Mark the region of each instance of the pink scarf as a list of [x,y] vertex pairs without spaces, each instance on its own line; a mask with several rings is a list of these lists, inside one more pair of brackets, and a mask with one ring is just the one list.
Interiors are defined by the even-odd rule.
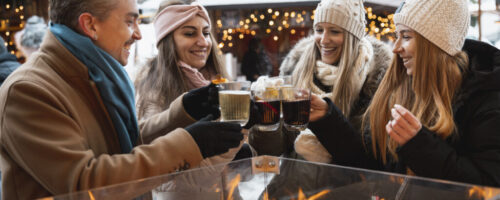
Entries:
[[200,71],[198,71],[198,69],[192,67],[185,63],[181,61],[179,61],[179,65],[186,79],[189,89],[193,89],[202,87],[207,85],[210,84],[210,81],[206,79]]

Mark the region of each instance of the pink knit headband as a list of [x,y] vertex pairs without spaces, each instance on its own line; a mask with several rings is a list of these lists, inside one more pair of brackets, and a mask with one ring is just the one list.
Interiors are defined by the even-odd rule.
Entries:
[[167,7],[160,12],[154,20],[154,25],[156,36],[156,45],[158,46],[159,42],[167,35],[172,32],[176,29],[180,27],[180,26],[193,18],[198,15],[204,19],[209,23],[209,27],[211,24],[208,13],[204,7],[198,4],[193,4],[191,5],[172,5]]

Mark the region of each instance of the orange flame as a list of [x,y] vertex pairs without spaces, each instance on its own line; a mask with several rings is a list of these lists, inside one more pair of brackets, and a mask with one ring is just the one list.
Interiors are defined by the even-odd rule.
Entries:
[[473,196],[485,199],[487,199],[491,198],[495,195],[492,189],[486,189],[476,186],[472,186],[472,188],[470,188],[468,192],[469,192],[469,197],[473,197]]
[[241,180],[241,175],[239,174],[237,174],[236,177],[231,180],[229,184],[231,188],[230,187],[228,198],[228,200],[233,200],[233,196],[232,198],[235,189],[237,185],[238,185]]

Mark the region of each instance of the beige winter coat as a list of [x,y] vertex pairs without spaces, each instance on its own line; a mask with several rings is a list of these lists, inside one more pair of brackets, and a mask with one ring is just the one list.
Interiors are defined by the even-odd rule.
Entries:
[[[117,137],[111,121],[94,82],[89,79],[87,68],[64,47],[49,31],[38,53],[32,56],[30,60],[13,73],[4,83],[0,89],[0,145],[2,180],[2,199],[31,199],[62,194],[130,181],[190,168],[198,165],[203,158],[198,147],[188,132],[181,128],[195,121],[183,110],[181,97],[172,103],[169,111],[141,123],[141,136],[160,136],[149,144],[136,146],[130,154],[119,154],[120,150]],[[166,123],[170,125],[158,129],[158,123]]]

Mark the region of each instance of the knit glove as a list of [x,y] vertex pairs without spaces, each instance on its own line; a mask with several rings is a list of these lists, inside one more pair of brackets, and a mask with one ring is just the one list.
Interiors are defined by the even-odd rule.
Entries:
[[203,158],[211,157],[212,156],[221,154],[227,152],[231,148],[237,147],[243,139],[243,135],[241,132],[242,127],[238,124],[222,122],[211,122],[214,118],[210,113],[209,115],[197,122],[186,127],[185,130],[190,133],[193,138],[197,144],[202,154]]
[[215,84],[211,83],[210,85],[192,90],[185,94],[182,99],[183,104],[185,109],[188,114],[197,120],[199,120],[204,117],[210,114],[216,119],[220,117],[220,112],[218,102],[218,89]]

